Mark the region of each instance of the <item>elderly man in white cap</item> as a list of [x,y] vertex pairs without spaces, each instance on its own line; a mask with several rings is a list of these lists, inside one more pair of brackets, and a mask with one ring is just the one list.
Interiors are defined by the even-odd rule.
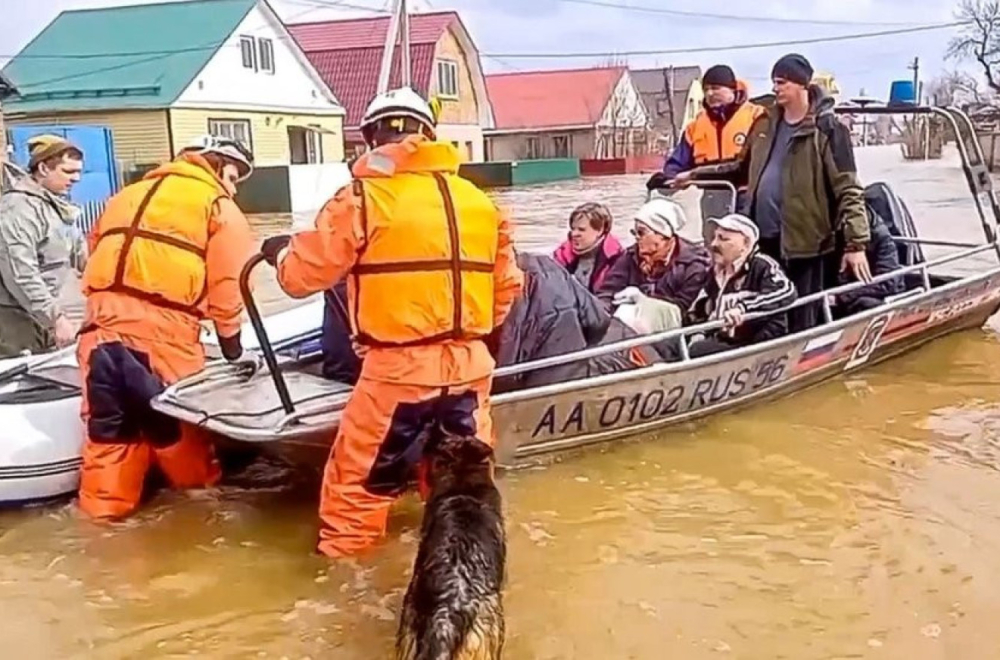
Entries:
[[[675,201],[662,197],[654,197],[640,208],[634,217],[633,235],[637,242],[617,259],[596,293],[609,312],[615,312],[621,305],[634,305],[635,309],[628,308],[618,315],[640,333],[656,332],[679,327],[685,314],[705,285],[711,266],[711,258],[707,249],[677,235],[687,220],[682,207]],[[630,317],[630,310],[638,313],[638,324]]]
[[751,219],[741,214],[731,214],[721,218],[707,220],[715,231],[710,246],[713,263],[711,274],[688,315],[688,324],[702,323],[711,320],[722,320],[725,327],[690,345],[690,351],[692,358],[765,341],[788,333],[788,314],[781,313],[745,322],[747,314],[778,310],[794,302],[797,296],[796,290],[778,262],[758,249],[759,230]]

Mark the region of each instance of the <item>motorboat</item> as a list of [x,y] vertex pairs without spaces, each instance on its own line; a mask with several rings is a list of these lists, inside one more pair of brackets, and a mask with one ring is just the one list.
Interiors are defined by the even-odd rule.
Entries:
[[[944,119],[955,131],[964,174],[986,239],[980,243],[921,239],[902,200],[892,199],[887,203],[903,266],[874,279],[904,278],[905,291],[868,312],[834,320],[829,297],[863,287],[864,283],[852,283],[799,299],[786,310],[808,304],[821,304],[826,322],[806,331],[718,354],[691,359],[687,345],[699,335],[721,327],[717,321],[497,369],[497,377],[541,369],[666,340],[678,341],[683,359],[623,372],[500,394],[493,397],[498,463],[506,468],[541,456],[644,433],[791,393],[893,357],[954,332],[981,327],[1000,305],[1000,244],[997,240],[1000,207],[969,117],[955,108],[887,105],[837,109],[850,113],[935,115]],[[268,367],[249,378],[228,365],[217,364],[168,388],[152,402],[155,409],[183,421],[200,425],[235,442],[248,444],[301,465],[322,466],[351,392],[350,385],[323,378],[317,354],[290,344],[272,348],[247,285],[252,269],[263,260],[258,256],[247,265],[242,276],[243,294]],[[947,249],[946,255],[929,260],[923,256],[924,245]],[[957,264],[975,264],[961,275],[945,273]]]

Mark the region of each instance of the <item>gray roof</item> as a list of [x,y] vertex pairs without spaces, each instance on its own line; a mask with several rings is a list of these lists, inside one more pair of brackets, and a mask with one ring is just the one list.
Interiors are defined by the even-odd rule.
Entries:
[[668,83],[672,88],[672,100],[675,116],[679,122],[683,115],[688,93],[692,83],[702,77],[701,66],[677,66],[635,70],[631,70],[630,74],[653,121],[655,127],[661,130],[670,130],[669,105],[666,101],[666,90]]

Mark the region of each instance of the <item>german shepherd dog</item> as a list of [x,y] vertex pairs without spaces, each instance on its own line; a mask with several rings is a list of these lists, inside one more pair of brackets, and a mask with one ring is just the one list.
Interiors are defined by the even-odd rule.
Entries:
[[495,660],[502,657],[505,629],[501,591],[505,581],[506,544],[501,497],[493,479],[493,452],[489,446],[474,437],[445,434],[435,425],[429,430],[424,457],[427,483],[430,491],[421,526],[421,539],[410,584],[405,595],[396,641],[396,660]]

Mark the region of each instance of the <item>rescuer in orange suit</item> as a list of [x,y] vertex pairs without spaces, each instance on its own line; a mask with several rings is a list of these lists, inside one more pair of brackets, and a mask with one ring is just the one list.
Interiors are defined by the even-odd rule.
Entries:
[[[748,100],[748,90],[745,82],[737,79],[731,68],[724,65],[715,65],[706,70],[701,82],[704,94],[703,108],[692,122],[686,126],[678,143],[664,163],[663,171],[651,175],[646,187],[651,190],[664,187],[679,174],[698,166],[736,159],[746,141],[749,130],[756,118],[765,112],[765,108]],[[716,191],[706,191],[703,197],[702,209],[703,221],[710,217],[721,217],[729,213],[729,209],[718,202],[728,202],[730,195]],[[738,210],[746,202],[743,198],[744,187],[735,203]],[[712,238],[706,234],[706,243]]]
[[363,359],[362,372],[343,414],[324,474],[320,508],[319,551],[333,558],[355,554],[372,545],[384,534],[390,505],[405,489],[419,467],[422,450],[418,435],[428,423],[440,423],[446,431],[473,434],[492,445],[494,441],[489,398],[495,363],[483,339],[502,323],[521,290],[524,277],[516,265],[508,224],[486,194],[457,174],[461,158],[452,144],[436,141],[435,114],[428,103],[408,87],[381,94],[369,105],[360,127],[369,150],[352,165],[354,181],[337,192],[319,213],[314,230],[266,239],[261,252],[276,268],[282,289],[295,298],[326,290],[346,276],[351,329]]
[[213,320],[224,357],[249,370],[257,370],[259,355],[242,349],[240,334],[243,305],[238,286],[239,273],[255,247],[247,220],[234,201],[236,186],[253,172],[252,154],[237,142],[206,136],[171,162],[161,165],[111,198],[88,238],[91,255],[81,282],[87,305],[77,351],[83,390],[82,416],[87,430],[79,495],[80,509],[93,518],[121,518],[138,507],[146,474],[155,463],[174,488],[195,488],[213,485],[221,475],[212,447],[195,427],[189,427],[153,411],[149,401],[169,384],[202,370],[206,359],[199,339],[202,319]]

